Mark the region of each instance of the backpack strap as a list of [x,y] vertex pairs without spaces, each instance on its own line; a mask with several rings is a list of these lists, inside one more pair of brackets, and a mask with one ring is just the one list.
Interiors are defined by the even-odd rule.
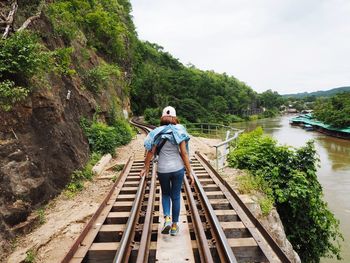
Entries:
[[158,155],[158,157],[161,150],[165,144],[167,140],[168,139],[163,139],[161,143],[157,146],[156,151],[156,155]]

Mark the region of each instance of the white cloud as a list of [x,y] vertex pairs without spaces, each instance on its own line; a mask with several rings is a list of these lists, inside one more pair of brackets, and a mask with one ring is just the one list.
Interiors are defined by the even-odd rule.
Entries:
[[179,0],[175,1],[165,0],[132,0],[134,21],[140,38],[159,44],[185,64],[190,62],[200,68],[205,69],[212,69],[218,72],[225,72],[236,77],[250,85],[257,91],[261,92],[267,89],[272,89],[282,93],[287,93],[327,89],[350,84],[349,74],[350,70],[350,1],[344,0],[230,0]]

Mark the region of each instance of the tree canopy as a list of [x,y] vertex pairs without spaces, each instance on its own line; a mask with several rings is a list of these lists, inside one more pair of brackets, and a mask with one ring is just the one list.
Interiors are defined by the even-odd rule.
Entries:
[[192,122],[227,122],[231,114],[239,115],[244,110],[255,106],[257,98],[257,93],[252,90],[248,85],[234,77],[226,74],[219,74],[212,71],[205,71],[198,69],[192,65],[185,66],[158,45],[147,42],[139,42],[137,47],[136,54],[137,59],[133,76],[131,93],[132,97],[132,109],[135,114],[143,114],[144,110],[148,108],[161,108],[167,105],[171,105],[177,108],[179,115]]
[[313,115],[314,113],[315,118],[327,124],[329,124],[335,127],[342,128],[350,126],[350,92],[345,93],[341,93],[329,98],[324,98],[318,99],[315,103],[314,110]]

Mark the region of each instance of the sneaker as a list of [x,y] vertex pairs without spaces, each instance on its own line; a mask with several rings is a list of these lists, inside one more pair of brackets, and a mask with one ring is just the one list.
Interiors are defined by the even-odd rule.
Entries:
[[178,234],[179,230],[179,227],[176,223],[174,227],[173,225],[171,228],[170,233],[172,236],[176,236]]
[[171,228],[171,220],[169,216],[166,216],[165,219],[164,225],[162,230],[161,233],[164,234],[169,234],[169,232]]

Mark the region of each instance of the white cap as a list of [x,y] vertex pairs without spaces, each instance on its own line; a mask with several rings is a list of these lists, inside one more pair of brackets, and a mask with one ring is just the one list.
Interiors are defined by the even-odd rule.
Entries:
[[167,116],[177,117],[176,116],[176,111],[174,107],[168,106],[163,109],[162,117]]

